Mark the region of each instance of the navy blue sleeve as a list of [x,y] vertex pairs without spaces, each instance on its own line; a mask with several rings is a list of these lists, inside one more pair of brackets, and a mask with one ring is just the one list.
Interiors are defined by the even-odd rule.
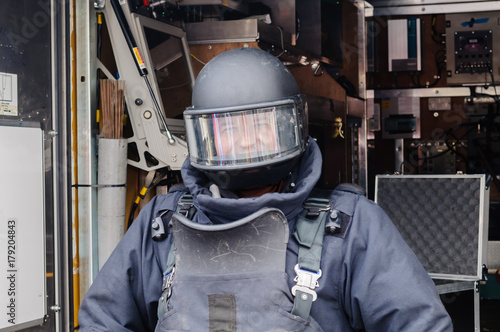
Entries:
[[162,260],[166,261],[166,257],[168,253],[167,240],[157,242],[152,240],[150,228],[151,220],[157,215],[160,208],[172,208],[171,204],[165,204],[165,196],[156,197],[140,211],[140,213],[99,272],[95,280],[83,299],[79,312],[79,318],[80,331],[153,331],[156,325],[158,300],[161,295],[162,279]]
[[343,305],[351,325],[356,329],[364,329],[368,332],[389,331],[397,332],[414,331],[452,331],[452,323],[438,295],[434,284],[412,251],[403,239],[390,219],[379,206],[361,196],[353,214],[348,236],[349,240],[344,242],[344,261],[343,265],[344,283],[341,288],[344,292],[344,301]]

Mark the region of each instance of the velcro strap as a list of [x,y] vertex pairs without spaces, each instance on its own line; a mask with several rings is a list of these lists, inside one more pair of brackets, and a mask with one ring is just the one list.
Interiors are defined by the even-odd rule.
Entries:
[[311,309],[313,301],[312,299],[313,295],[298,290],[296,293],[293,307],[291,313],[297,316],[299,316],[305,320],[307,320],[309,316]]

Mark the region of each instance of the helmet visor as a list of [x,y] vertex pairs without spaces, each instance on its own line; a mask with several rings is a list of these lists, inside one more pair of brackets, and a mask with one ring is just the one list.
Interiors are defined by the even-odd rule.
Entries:
[[302,149],[303,140],[301,136],[301,128],[300,112],[296,103],[292,100],[282,105],[244,110],[198,114],[194,112],[185,112],[186,127],[191,161],[199,166],[232,166],[253,165],[299,153]]

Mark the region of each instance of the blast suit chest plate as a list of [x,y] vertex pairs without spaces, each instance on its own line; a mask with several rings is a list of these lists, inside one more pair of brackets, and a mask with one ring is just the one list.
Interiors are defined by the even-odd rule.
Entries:
[[[166,304],[167,308],[160,316],[156,332],[168,331],[250,332],[257,331],[304,331],[323,332],[314,319],[310,318],[306,320],[290,313],[293,305],[293,298],[288,285],[285,269],[287,246],[289,234],[288,221],[282,212],[277,209],[265,208],[243,219],[225,225],[201,225],[193,222],[179,214],[174,214],[172,221],[172,231],[175,254],[175,268],[171,284],[171,296]],[[165,292],[160,301],[164,301]]]
[[270,208],[261,210],[245,218],[229,224],[219,225],[201,225],[193,222],[179,214],[173,215],[173,234],[176,257],[176,274],[203,275],[213,275],[233,273],[270,272],[274,271],[282,273],[285,269],[285,259],[289,233],[288,224],[286,218],[280,210]]

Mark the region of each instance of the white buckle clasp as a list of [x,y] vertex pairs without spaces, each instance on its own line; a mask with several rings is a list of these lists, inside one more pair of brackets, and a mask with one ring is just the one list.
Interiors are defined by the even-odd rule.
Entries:
[[322,276],[322,272],[320,268],[317,273],[301,269],[297,263],[294,268],[294,270],[296,273],[294,280],[297,284],[291,288],[293,296],[296,296],[297,289],[302,292],[307,293],[312,295],[312,301],[315,301],[317,298],[317,293],[313,290],[319,286],[318,279]]

